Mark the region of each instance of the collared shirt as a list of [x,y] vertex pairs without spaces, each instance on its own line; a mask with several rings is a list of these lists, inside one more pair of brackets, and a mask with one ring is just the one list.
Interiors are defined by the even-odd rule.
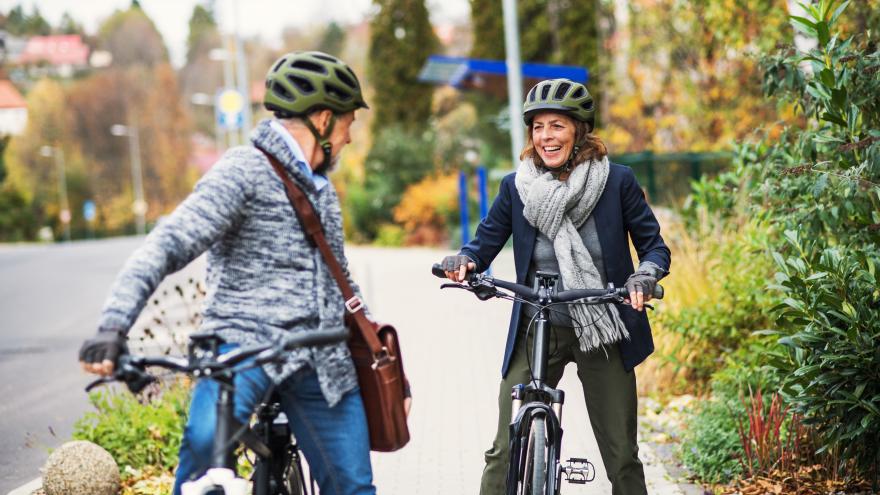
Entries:
[[328,183],[328,179],[322,175],[313,173],[312,169],[302,150],[299,145],[287,129],[281,123],[276,120],[271,120],[270,125],[273,130],[281,136],[294,156],[297,165],[307,177],[311,178],[315,186],[316,190],[321,191]]

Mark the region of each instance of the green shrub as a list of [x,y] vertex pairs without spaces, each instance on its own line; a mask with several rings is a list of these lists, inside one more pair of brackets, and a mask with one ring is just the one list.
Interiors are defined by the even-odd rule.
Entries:
[[726,483],[740,476],[743,468],[738,457],[741,451],[740,438],[737,428],[737,417],[745,414],[745,409],[740,401],[734,397],[717,397],[702,403],[693,413],[679,447],[679,456],[687,468],[702,482],[715,484]]
[[128,392],[109,389],[91,393],[90,400],[96,411],[87,413],[74,424],[73,439],[91,441],[106,449],[114,458],[125,477],[127,465],[139,471],[151,467],[170,472],[176,466],[190,395],[190,386],[182,380],[163,387],[155,397],[140,399]]

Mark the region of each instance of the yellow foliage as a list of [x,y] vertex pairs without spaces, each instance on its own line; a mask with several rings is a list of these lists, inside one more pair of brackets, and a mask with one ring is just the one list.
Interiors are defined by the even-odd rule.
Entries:
[[407,235],[406,244],[411,245],[435,244],[443,240],[445,236],[447,218],[457,210],[458,182],[457,175],[453,174],[432,175],[408,187],[404,193],[400,202],[393,212],[394,221],[402,225]]

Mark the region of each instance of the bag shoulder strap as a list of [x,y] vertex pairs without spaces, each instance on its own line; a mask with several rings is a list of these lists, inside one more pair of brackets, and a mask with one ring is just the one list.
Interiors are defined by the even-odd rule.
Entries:
[[366,318],[363,302],[355,293],[348,281],[341,266],[326,240],[322,226],[312,204],[300,188],[293,182],[284,169],[283,165],[270,153],[260,147],[255,145],[257,149],[265,155],[275,171],[284,184],[287,196],[311,244],[319,249],[326,264],[337,283],[345,300],[345,309],[351,316],[357,328],[373,354],[377,356],[383,352],[382,346],[373,328],[373,324]]

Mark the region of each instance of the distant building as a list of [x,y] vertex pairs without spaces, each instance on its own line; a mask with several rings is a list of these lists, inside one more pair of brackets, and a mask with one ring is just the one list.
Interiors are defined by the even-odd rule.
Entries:
[[48,68],[57,75],[64,77],[70,77],[76,70],[88,67],[89,61],[89,48],[83,41],[80,35],[51,35],[49,36],[35,36],[28,39],[24,48],[15,59],[9,61],[15,64],[30,66],[43,66]]
[[23,133],[27,123],[27,107],[26,102],[15,86],[8,80],[0,80],[0,136],[17,135]]

